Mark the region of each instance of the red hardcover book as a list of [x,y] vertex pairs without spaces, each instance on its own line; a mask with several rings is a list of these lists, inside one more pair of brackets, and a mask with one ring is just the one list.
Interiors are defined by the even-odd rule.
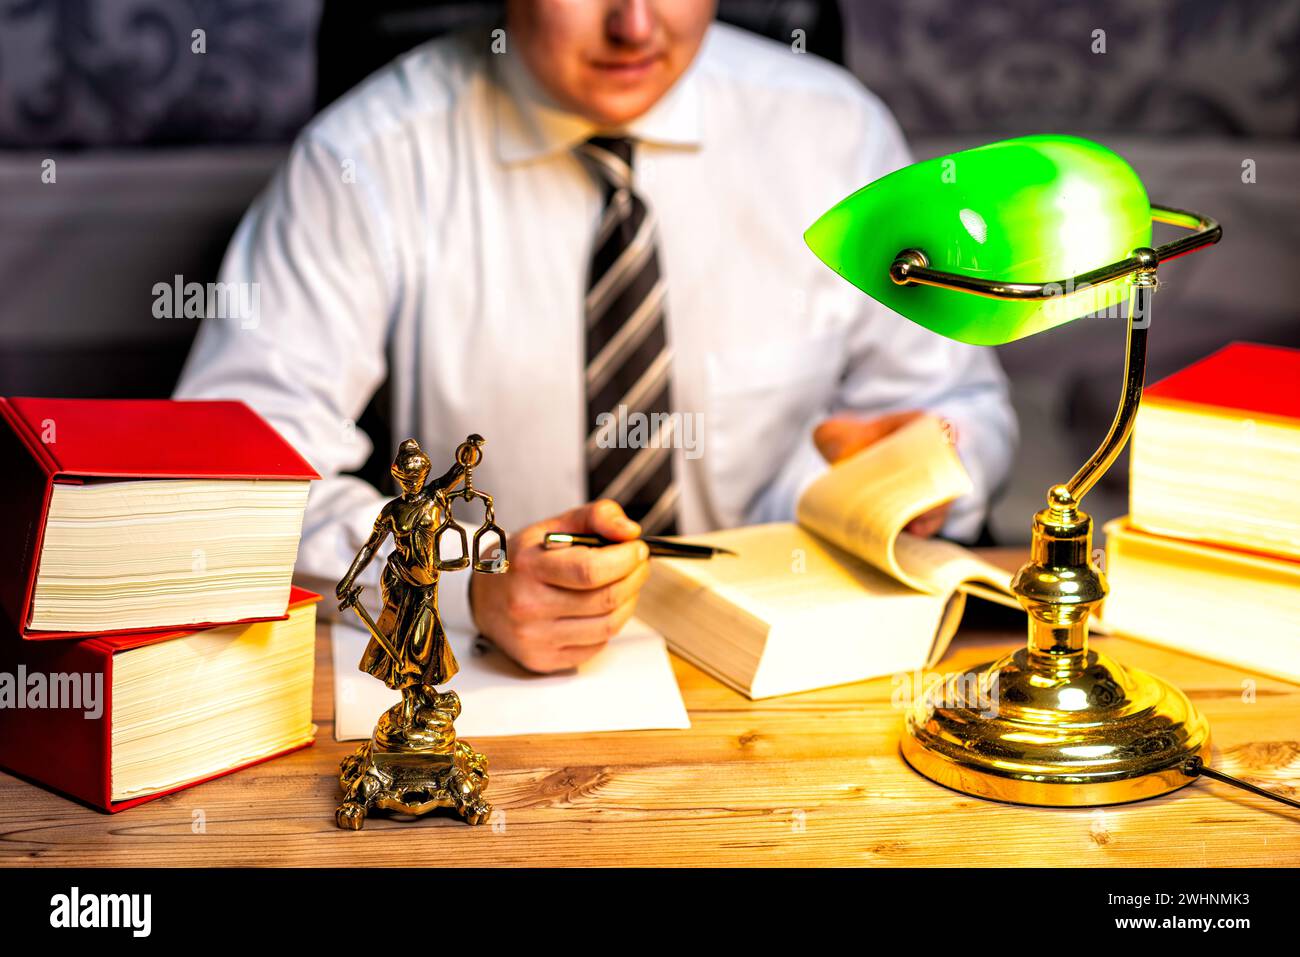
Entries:
[[1270,555],[1300,561],[1300,511],[1295,506],[1295,476],[1300,469],[1300,350],[1237,341],[1146,389],[1136,421],[1130,471],[1130,525],[1150,534]]
[[1243,342],[1234,342],[1145,389],[1142,402],[1174,406],[1197,406],[1214,408],[1234,417],[1262,416],[1280,420],[1300,420],[1300,350]]
[[[320,476],[267,422],[239,401],[111,400],[16,398],[0,399],[0,522],[0,610],[22,637],[34,639],[71,638],[115,632],[34,629],[30,627],[33,597],[52,493],[56,483],[79,484],[96,479],[249,479],[312,480]],[[203,623],[173,621],[148,630],[202,627]],[[241,620],[267,620],[267,616]]]
[[[57,642],[0,642],[0,767],[112,814],[313,744],[315,727],[310,724],[311,678],[314,662],[315,593],[294,586],[286,620],[235,624],[172,632],[136,632]],[[240,641],[255,654],[275,646],[280,668],[297,676],[289,724],[300,729],[274,748],[252,748],[232,764],[128,798],[114,798],[114,666],[124,652],[180,640],[203,632],[210,634],[220,647],[205,649],[206,660],[197,664],[182,658],[163,695],[152,695],[130,706],[137,725],[144,717],[151,742],[168,730],[157,725],[184,704],[202,704],[204,717],[195,723],[199,727],[214,726],[214,738],[226,736],[234,713],[249,707],[247,699],[265,702],[275,697],[265,689],[250,696],[248,689],[204,686],[196,676]],[[102,675],[102,693],[97,700],[98,714],[87,715],[87,699],[75,707],[53,707],[56,684],[67,690],[70,679],[93,680]],[[32,686],[38,680],[44,682],[44,701],[35,707]],[[218,712],[223,699],[232,703],[225,718]],[[282,629],[279,646],[270,630]],[[291,627],[295,630],[292,641],[283,637]]]

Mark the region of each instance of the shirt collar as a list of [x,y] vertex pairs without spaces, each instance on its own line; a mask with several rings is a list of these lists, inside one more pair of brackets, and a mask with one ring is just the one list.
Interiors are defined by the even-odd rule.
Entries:
[[[506,164],[523,163],[569,150],[593,135],[604,132],[585,119],[562,108],[542,89],[520,57],[507,53],[490,57],[495,89],[496,148],[499,159]],[[639,141],[673,147],[698,147],[701,143],[701,122],[697,70],[699,55],[668,92],[647,112],[630,123],[622,132]]]

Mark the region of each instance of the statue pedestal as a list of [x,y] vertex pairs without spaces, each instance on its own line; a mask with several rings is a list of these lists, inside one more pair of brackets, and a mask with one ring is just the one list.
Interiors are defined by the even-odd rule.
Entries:
[[407,721],[407,702],[397,704],[382,715],[371,738],[341,762],[340,782],[346,795],[336,812],[336,822],[340,828],[360,830],[369,811],[380,809],[419,816],[438,808],[452,808],[469,824],[481,824],[490,816],[491,806],[482,795],[488,784],[487,758],[456,737],[453,722],[460,713],[460,701],[454,692],[442,694],[426,687],[414,696],[417,703]]

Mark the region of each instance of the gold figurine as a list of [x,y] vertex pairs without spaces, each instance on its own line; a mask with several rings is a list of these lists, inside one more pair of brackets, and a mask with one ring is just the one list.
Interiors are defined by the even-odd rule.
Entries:
[[[340,611],[352,607],[372,635],[359,667],[401,693],[402,699],[380,717],[372,737],[341,763],[340,781],[345,795],[335,815],[339,828],[361,829],[368,811],[377,808],[420,815],[439,807],[453,807],[470,825],[484,822],[492,811],[483,794],[488,784],[487,758],[457,737],[453,723],[462,710],[455,691],[439,693],[436,688],[456,675],[458,665],[439,618],[437,594],[440,573],[472,567],[474,572],[501,573],[508,567],[505,535],[495,523],[492,496],[473,488],[472,471],[481,462],[483,438],[473,433],[457,448],[455,464],[443,475],[426,483],[432,463],[414,438],[401,443],[391,470],[402,491],[380,511],[371,535],[336,588]],[[395,546],[381,577],[382,612],[376,622],[360,602],[361,587],[353,584],[391,533]],[[471,542],[452,516],[452,499],[482,500],[486,513]],[[459,557],[442,559],[441,542],[448,533],[459,538]],[[489,559],[482,557],[483,536],[495,535],[499,551]]]

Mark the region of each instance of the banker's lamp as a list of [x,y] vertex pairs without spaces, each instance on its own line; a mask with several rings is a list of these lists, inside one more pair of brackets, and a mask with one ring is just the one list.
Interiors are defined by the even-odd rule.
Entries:
[[[907,717],[901,752],[909,764],[929,779],[964,793],[1015,803],[1052,806],[1106,805],[1149,798],[1189,784],[1210,754],[1209,725],[1184,694],[1156,676],[1123,666],[1088,646],[1088,618],[1107,593],[1105,578],[1091,562],[1092,522],[1079,503],[1119,454],[1131,434],[1144,380],[1146,341],[1159,264],[1218,242],[1222,229],[1206,216],[1149,203],[1143,184],[1124,159],[1096,143],[1074,137],[1030,135],[918,163],[878,179],[831,208],[804,234],[809,247],[831,268],[882,304],[941,336],[979,345],[1004,344],[1128,301],[1124,385],[1116,416],[1100,447],[1071,479],[1048,490],[1046,507],[1034,516],[1031,555],[1011,584],[1028,617],[1028,646],[968,673],[952,676],[919,696]],[[1153,220],[1190,230],[1175,241],[1151,248]]]

